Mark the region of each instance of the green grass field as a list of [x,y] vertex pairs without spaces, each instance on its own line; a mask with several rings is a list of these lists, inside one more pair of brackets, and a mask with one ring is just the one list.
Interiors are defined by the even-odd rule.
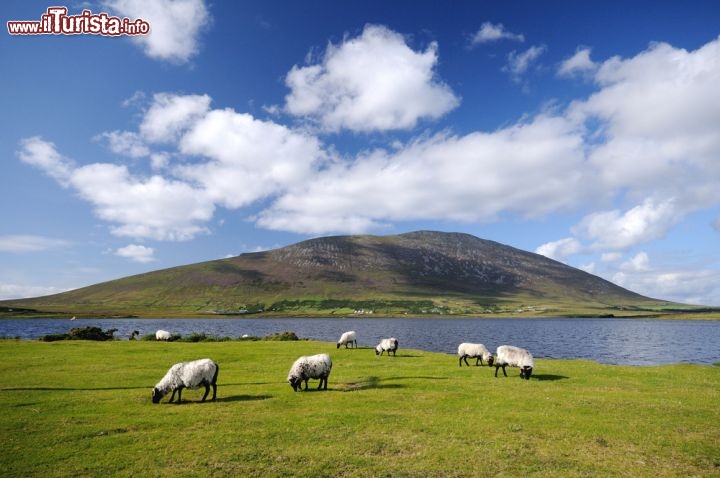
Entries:
[[[509,377],[493,378],[493,370],[486,367],[459,368],[456,356],[400,349],[396,357],[376,357],[372,349],[336,350],[334,342],[279,342],[163,343],[151,342],[44,342],[0,340],[0,469],[4,477],[193,476],[324,476],[451,477],[583,476],[654,477],[720,476],[720,366],[684,365],[652,367],[609,366],[586,361],[538,360],[531,381],[519,380],[517,369],[508,369]],[[203,390],[185,390],[182,404],[151,404],[150,390],[173,363],[210,356],[220,364],[217,402],[199,403]],[[328,351],[335,362],[327,391],[316,391],[317,381],[310,381],[310,391],[294,393],[285,378],[296,356]]]

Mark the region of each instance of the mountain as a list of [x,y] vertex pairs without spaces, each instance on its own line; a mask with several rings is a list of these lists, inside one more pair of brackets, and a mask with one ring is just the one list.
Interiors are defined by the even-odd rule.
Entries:
[[398,235],[382,236],[360,235],[316,238],[278,249],[145,273],[46,297],[0,302],[0,306],[81,315],[196,316],[206,314],[323,315],[347,315],[373,313],[380,315],[428,314],[433,315],[593,315],[627,314],[631,311],[656,311],[674,304],[641,296],[598,277],[540,255],[461,233],[419,231]]

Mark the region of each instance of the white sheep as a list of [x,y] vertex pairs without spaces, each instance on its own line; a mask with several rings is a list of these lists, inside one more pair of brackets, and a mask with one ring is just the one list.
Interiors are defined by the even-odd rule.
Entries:
[[390,338],[382,339],[380,343],[375,347],[376,355],[381,355],[387,351],[389,357],[391,351],[395,357],[399,342],[396,338],[392,337]]
[[338,349],[342,346],[340,345],[345,345],[345,348],[348,348],[348,344],[353,345],[354,343],[354,347],[357,348],[356,331],[347,331],[342,334],[337,344]]
[[462,366],[463,360],[468,367],[469,365],[467,359],[468,357],[472,358],[476,358],[476,366],[483,364],[483,359],[488,362],[488,366],[492,366],[494,359],[492,355],[487,348],[483,344],[475,343],[461,343],[458,347],[457,353],[459,357],[459,366]]
[[289,372],[287,379],[294,391],[302,390],[302,382],[305,381],[305,390],[308,390],[308,380],[311,378],[320,380],[318,387],[319,390],[324,385],[324,389],[327,390],[328,378],[332,369],[332,360],[328,354],[323,353],[311,356],[301,356],[294,362]]
[[217,382],[219,368],[218,364],[208,358],[187,362],[183,362],[173,365],[166,374],[155,386],[152,392],[152,399],[153,403],[159,403],[163,396],[172,391],[172,394],[169,402],[173,402],[176,390],[178,393],[178,403],[181,403],[181,395],[183,388],[198,388],[201,386],[205,386],[205,393],[201,401],[205,401],[209,393],[210,386],[213,386],[213,392],[212,401],[216,400]]
[[497,348],[495,362],[496,371],[495,372],[495,377],[497,377],[498,370],[501,366],[504,374],[507,378],[507,374],[505,368],[508,365],[520,368],[520,377],[529,380],[534,368],[534,360],[532,354],[528,351],[522,348],[508,345],[502,345]]
[[163,330],[157,330],[155,336],[158,341],[162,340],[166,341],[170,340],[171,336],[170,332]]

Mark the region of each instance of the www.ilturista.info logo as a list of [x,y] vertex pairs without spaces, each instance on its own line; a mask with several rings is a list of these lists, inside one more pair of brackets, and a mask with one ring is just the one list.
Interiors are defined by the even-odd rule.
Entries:
[[80,15],[67,15],[67,7],[54,6],[47,9],[47,13],[43,14],[40,21],[7,21],[8,32],[12,35],[33,35],[50,34],[61,35],[90,34],[111,36],[128,35],[147,35],[150,31],[150,24],[139,18],[135,20],[110,16],[106,13],[93,14],[90,10],[84,9]]

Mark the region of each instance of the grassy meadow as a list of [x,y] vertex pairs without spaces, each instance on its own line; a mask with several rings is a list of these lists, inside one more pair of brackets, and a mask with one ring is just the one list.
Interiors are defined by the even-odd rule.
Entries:
[[[517,369],[508,369],[508,377],[493,378],[493,368],[459,366],[455,355],[400,349],[396,357],[376,357],[372,349],[336,350],[334,343],[305,341],[279,342],[162,343],[138,341],[93,342],[71,341],[49,343],[0,339],[0,469],[5,477],[188,476],[328,476],[447,477],[474,476],[505,477],[528,476],[708,477],[720,475],[720,367],[692,365],[637,367],[603,365],[588,361],[538,360],[531,381],[519,380]],[[199,403],[205,389],[183,391],[183,404],[151,404],[150,390],[173,363],[210,356],[220,364],[217,402]],[[295,357],[327,351],[335,361],[328,391],[316,391],[317,381],[310,381],[310,391],[294,393],[285,379]]]

